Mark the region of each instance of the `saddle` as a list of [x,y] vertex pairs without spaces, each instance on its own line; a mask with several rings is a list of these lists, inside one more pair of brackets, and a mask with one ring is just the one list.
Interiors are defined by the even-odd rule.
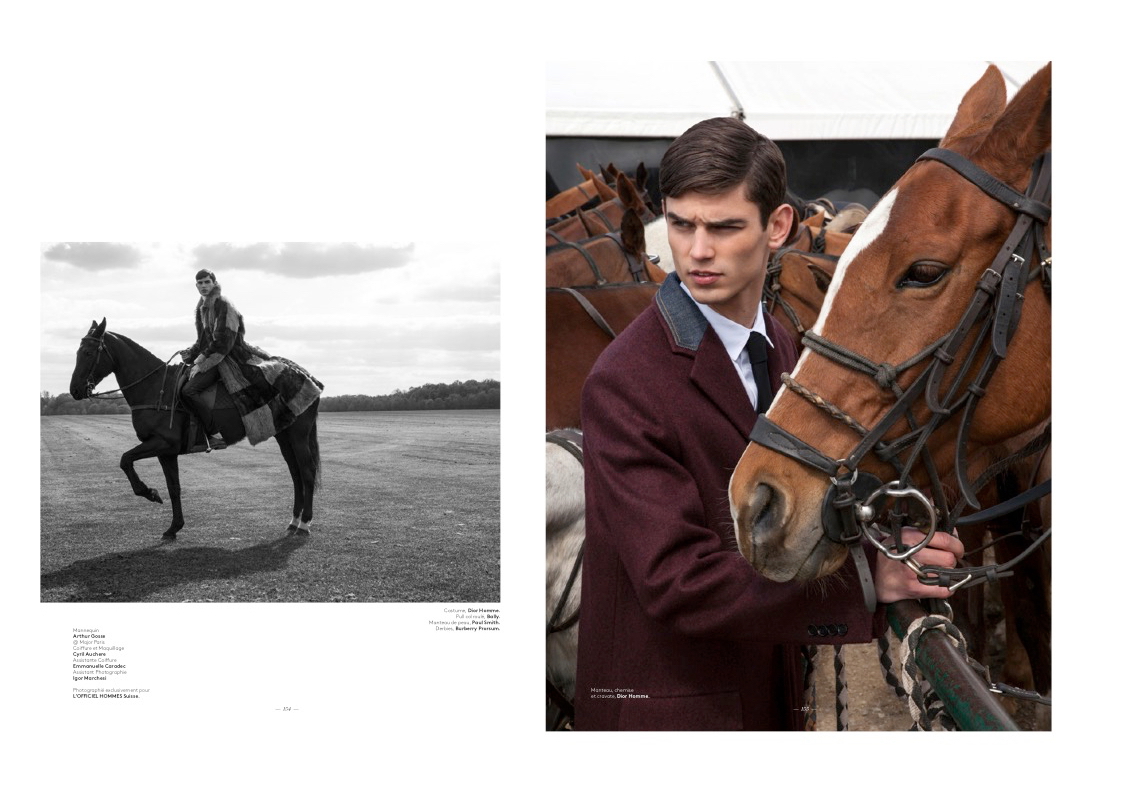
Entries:
[[182,398],[182,390],[187,383],[190,367],[184,366],[177,377],[175,388],[176,397],[182,410],[188,414],[189,419],[187,428],[182,441],[182,453],[209,452],[213,450],[226,448],[227,444],[225,437],[215,438],[210,437],[220,432],[213,419],[216,411],[236,409],[234,402],[220,380],[203,391],[199,395],[205,409],[205,415],[200,415],[191,402]]

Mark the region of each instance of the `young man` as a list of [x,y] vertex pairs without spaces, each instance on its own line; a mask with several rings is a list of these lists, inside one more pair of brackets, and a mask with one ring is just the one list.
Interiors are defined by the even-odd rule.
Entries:
[[[803,727],[800,645],[810,642],[868,642],[885,629],[884,615],[868,613],[852,562],[827,585],[777,584],[757,575],[736,549],[727,493],[728,480],[746,445],[759,408],[779,389],[781,371],[792,371],[798,354],[794,341],[760,309],[768,253],[782,246],[795,219],[785,198],[786,168],[778,147],[742,122],[719,117],[695,125],[672,144],[661,163],[660,184],[675,268],[651,304],[600,357],[585,385],[582,407],[586,488],[586,540],[583,569],[575,726],[578,730],[799,729]],[[871,564],[880,601],[948,595],[920,584],[906,566],[880,557]],[[957,538],[940,534],[916,562],[952,566],[963,550]],[[763,335],[768,377],[754,378],[749,342],[753,331]],[[827,626],[828,638],[818,638],[818,626]]]

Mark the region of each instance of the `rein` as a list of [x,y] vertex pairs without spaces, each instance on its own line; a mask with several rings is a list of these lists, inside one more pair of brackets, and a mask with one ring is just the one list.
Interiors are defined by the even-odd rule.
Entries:
[[[113,365],[110,371],[115,371],[117,363],[105,343],[105,334],[100,336],[87,335],[82,338],[83,343],[87,341],[97,341],[98,346],[94,361],[86,377],[87,394],[86,398],[115,399],[124,397],[124,390],[139,384],[162,369],[164,373],[164,381],[156,405],[147,405],[129,406],[132,411],[147,409],[172,409],[161,407],[162,399],[166,383],[168,366],[178,353],[174,353],[168,360],[132,382],[112,390],[95,393],[92,391],[97,384],[92,380],[103,351]],[[109,396],[118,392],[121,396]]]
[[[901,364],[877,363],[811,331],[804,332],[803,345],[813,352],[872,378],[882,390],[891,390],[898,400],[873,428],[867,428],[786,374],[782,380],[789,389],[852,429],[861,438],[849,455],[837,461],[760,415],[749,439],[827,474],[831,482],[821,507],[824,533],[832,541],[848,545],[858,561],[857,541],[864,535],[885,556],[907,563],[922,583],[955,589],[1010,575],[1011,564],[952,569],[918,565],[910,558],[927,545],[937,529],[952,532],[957,523],[980,522],[1014,510],[1049,491],[1047,483],[995,508],[960,519],[958,514],[966,504],[978,510],[977,488],[987,480],[989,471],[973,483],[967,476],[966,449],[973,415],[1017,328],[1026,286],[1031,273],[1026,264],[1036,255],[1041,264],[1031,274],[1040,278],[1049,297],[1051,254],[1045,242],[1044,229],[1050,217],[1051,164],[1048,152],[1035,161],[1027,194],[1016,191],[955,152],[937,148],[923,153],[918,160],[934,160],[952,169],[1018,215],[1013,228],[988,270],[978,279],[975,294],[956,327]],[[955,472],[962,501],[950,511],[927,442],[933,431],[961,412],[956,448]],[[912,500],[929,522],[926,537],[911,548],[902,544],[900,531],[909,515],[899,509],[901,500]],[[898,479],[884,485],[873,475],[859,470],[860,461],[871,451],[898,470]],[[927,471],[934,501],[909,483],[909,473],[919,461]],[[1047,432],[1003,462],[1008,463],[1048,444]],[[921,396],[933,417],[920,427],[911,407]],[[900,374],[924,363],[924,369],[906,389],[898,382]],[[887,432],[904,417],[910,430],[894,440],[883,440]],[[898,502],[885,529],[875,522],[891,498]],[[970,332],[977,327],[980,333],[963,358],[959,355]],[[940,389],[953,363],[961,363],[942,398]],[[965,384],[966,375],[977,361],[980,365],[973,382]],[[1051,530],[1050,526],[1018,561],[1044,540]],[[881,541],[891,536],[893,551]]]

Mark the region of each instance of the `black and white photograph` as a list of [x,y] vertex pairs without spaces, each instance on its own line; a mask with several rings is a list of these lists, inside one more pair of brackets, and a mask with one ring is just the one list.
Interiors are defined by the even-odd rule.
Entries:
[[[497,260],[484,250],[449,245],[438,238],[361,243],[141,243],[53,242],[42,245],[41,475],[42,597],[45,602],[498,602],[500,593],[499,456],[499,276]],[[403,294],[393,283],[423,269],[426,288]]]

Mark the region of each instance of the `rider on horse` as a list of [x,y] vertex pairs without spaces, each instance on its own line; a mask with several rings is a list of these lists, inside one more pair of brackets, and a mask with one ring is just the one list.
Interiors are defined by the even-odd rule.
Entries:
[[[242,316],[228,299],[223,296],[215,274],[204,268],[195,275],[200,298],[195,311],[197,340],[193,346],[180,352],[184,362],[190,364],[189,380],[182,390],[182,396],[205,425],[208,436],[218,431],[202,393],[213,385],[222,382],[237,408],[248,440],[255,445],[290,426],[298,416],[318,399],[322,391],[322,384],[301,367],[288,359],[273,356],[245,341],[245,325]],[[226,444],[216,437],[208,437],[207,442],[211,448],[223,448]]]

